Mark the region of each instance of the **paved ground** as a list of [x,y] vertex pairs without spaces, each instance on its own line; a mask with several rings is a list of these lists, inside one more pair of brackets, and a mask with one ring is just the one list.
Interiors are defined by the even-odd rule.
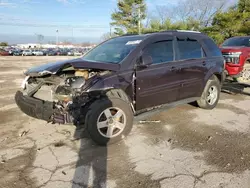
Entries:
[[206,111],[190,105],[183,105],[151,116],[146,120],[159,120],[160,122],[140,124],[136,123],[129,137],[120,143],[107,148],[94,145],[85,135],[83,130],[75,130],[74,126],[51,125],[39,120],[32,119],[22,113],[16,106],[13,99],[15,91],[18,89],[23,78],[22,72],[27,68],[33,65],[58,59],[64,59],[68,57],[0,57],[0,136],[0,188],[23,188],[36,187],[53,188],[108,187],[131,188],[135,187],[150,188],[162,187],[167,188],[250,188],[250,96],[222,94],[221,100],[217,108],[211,111]]

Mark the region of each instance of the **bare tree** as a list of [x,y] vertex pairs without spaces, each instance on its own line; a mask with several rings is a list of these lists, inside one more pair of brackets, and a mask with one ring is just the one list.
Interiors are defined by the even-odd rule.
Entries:
[[106,32],[108,33],[104,33],[101,37],[101,41],[105,41],[116,36],[114,33]]
[[176,6],[172,7],[164,6],[160,6],[156,7],[156,10],[158,14],[158,18],[162,21],[161,22],[165,20],[166,18],[177,21],[185,21],[190,18],[199,21],[201,26],[207,26],[211,23],[213,18],[215,14],[223,10],[227,5],[229,0],[181,0]]

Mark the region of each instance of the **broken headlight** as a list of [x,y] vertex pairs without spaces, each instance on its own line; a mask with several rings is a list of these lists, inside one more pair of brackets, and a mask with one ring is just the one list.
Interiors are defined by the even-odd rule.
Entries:
[[71,77],[66,79],[66,84],[72,88],[73,89],[79,89],[83,87],[85,85],[86,81],[83,77]]

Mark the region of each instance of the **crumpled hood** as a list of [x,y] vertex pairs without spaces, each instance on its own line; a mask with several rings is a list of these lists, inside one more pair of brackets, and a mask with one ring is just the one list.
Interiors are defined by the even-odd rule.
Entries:
[[112,63],[94,62],[84,60],[81,58],[76,59],[56,62],[52,63],[49,63],[38,66],[28,69],[25,73],[25,75],[29,75],[32,76],[50,74],[55,74],[65,67],[70,66],[74,67],[76,69],[95,69],[106,70],[115,71],[119,70],[120,66],[119,64]]

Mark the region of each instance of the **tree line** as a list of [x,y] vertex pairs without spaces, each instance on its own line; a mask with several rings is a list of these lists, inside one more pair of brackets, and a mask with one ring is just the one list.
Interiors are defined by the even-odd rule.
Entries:
[[139,34],[169,30],[197,30],[205,33],[215,40],[218,45],[226,39],[235,36],[241,36],[250,35],[250,0],[239,0],[236,4],[230,5],[228,4],[228,0],[184,0],[172,6],[156,6],[155,11],[151,12],[147,11],[145,0],[119,0],[117,3],[117,8],[111,15],[112,20],[111,25],[114,29],[114,32],[105,34],[103,37],[104,39],[125,34]]

